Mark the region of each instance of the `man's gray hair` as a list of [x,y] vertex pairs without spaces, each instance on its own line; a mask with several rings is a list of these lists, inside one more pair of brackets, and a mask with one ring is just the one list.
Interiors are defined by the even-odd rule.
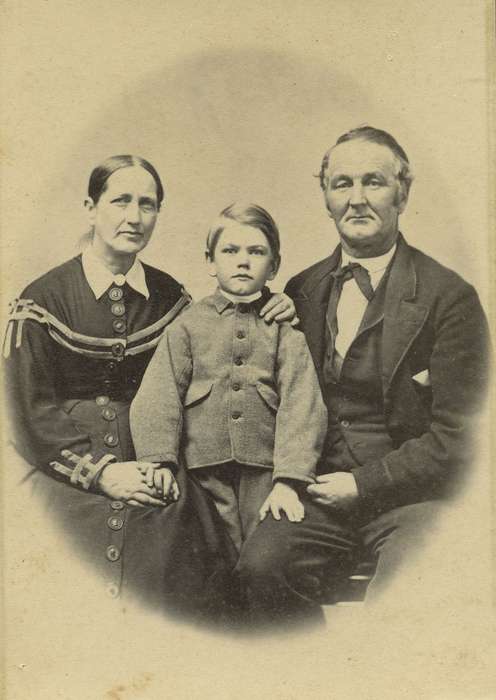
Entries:
[[352,129],[340,136],[332,147],[328,149],[323,158],[319,175],[320,185],[323,191],[326,189],[326,185],[327,171],[331,155],[334,148],[343,143],[354,140],[363,140],[378,144],[389,148],[398,162],[398,169],[397,176],[401,183],[405,194],[407,196],[413,179],[413,175],[409,161],[405,151],[394,138],[392,135],[385,131],[366,125],[359,127]]

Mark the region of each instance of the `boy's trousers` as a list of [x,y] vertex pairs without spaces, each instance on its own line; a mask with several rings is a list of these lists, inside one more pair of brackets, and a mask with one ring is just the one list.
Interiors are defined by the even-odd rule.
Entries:
[[272,488],[273,470],[231,462],[225,464],[209,466],[195,469],[191,472],[200,485],[211,495],[219,512],[236,547],[240,551],[243,544],[253,532],[260,520],[259,511]]

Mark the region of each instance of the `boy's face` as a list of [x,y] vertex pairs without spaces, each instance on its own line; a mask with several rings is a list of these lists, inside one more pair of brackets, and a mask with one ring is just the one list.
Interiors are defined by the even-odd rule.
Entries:
[[273,279],[277,271],[275,267],[271,250],[268,242],[263,232],[253,227],[227,220],[225,227],[219,237],[214,252],[213,260],[208,259],[209,271],[211,275],[216,277],[220,288],[229,293],[237,295],[250,295],[261,290],[267,281]]

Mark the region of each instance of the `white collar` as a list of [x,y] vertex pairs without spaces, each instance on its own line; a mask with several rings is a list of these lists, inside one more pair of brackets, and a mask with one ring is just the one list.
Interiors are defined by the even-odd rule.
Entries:
[[141,294],[148,300],[150,296],[146,281],[143,265],[137,257],[126,275],[114,275],[94,253],[93,247],[91,244],[85,248],[82,254],[82,265],[85,276],[96,298],[98,300],[113,283],[120,287],[126,282],[136,291]]
[[351,263],[358,263],[370,273],[377,273],[385,270],[395,253],[397,246],[396,242],[393,247],[386,253],[380,256],[365,258],[356,258],[351,256],[342,249],[342,267]]
[[249,303],[254,301],[258,299],[263,295],[261,290],[250,295],[238,295],[232,294],[220,289],[221,294],[225,297],[230,301],[234,303]]

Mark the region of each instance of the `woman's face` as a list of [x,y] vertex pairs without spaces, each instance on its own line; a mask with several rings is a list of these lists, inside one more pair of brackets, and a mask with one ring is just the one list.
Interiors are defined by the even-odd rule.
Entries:
[[158,210],[157,190],[155,180],[149,172],[140,166],[120,168],[107,179],[105,188],[96,204],[89,197],[85,202],[97,242],[103,245],[107,252],[122,255],[136,255],[148,244],[156,222]]

